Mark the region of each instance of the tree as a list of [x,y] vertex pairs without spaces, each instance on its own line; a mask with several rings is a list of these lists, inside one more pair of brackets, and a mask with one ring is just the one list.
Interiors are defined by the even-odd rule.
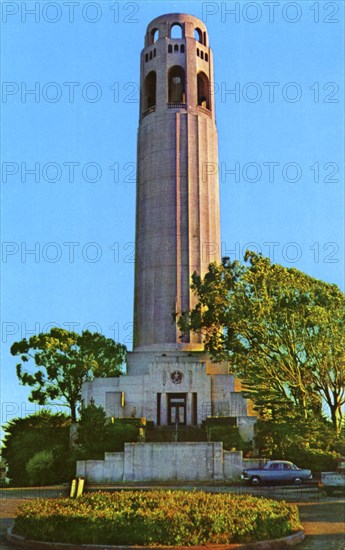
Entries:
[[342,442],[342,438],[337,437],[331,423],[324,418],[320,419],[316,418],[306,420],[295,418],[291,422],[291,417],[282,417],[278,420],[258,419],[255,428],[255,443],[260,455],[272,459],[285,459],[296,463],[301,467],[310,468],[313,472],[330,471],[336,469],[337,460],[340,456],[339,452],[339,448]]
[[[124,362],[126,354],[126,347],[113,341],[98,333],[93,333],[86,331],[79,334],[58,328],[54,328],[48,333],[42,333],[14,343],[11,348],[12,355],[20,357],[22,362],[17,365],[17,375],[22,384],[33,387],[29,400],[44,405],[51,400],[60,399],[63,404],[67,404],[71,410],[72,422],[76,421],[77,406],[81,398],[81,389],[83,383],[96,377],[118,377],[122,373],[121,366]],[[23,365],[29,362],[33,363],[34,373],[23,369]]]
[[273,418],[280,411],[294,411],[303,419],[322,415],[322,405],[326,404],[329,408],[334,428],[338,434],[342,424],[342,411],[345,401],[345,297],[338,287],[313,278],[298,270],[271,263],[270,260],[252,252],[246,252],[244,264],[224,258],[221,265],[211,263],[204,277],[194,273],[192,279],[192,288],[199,302],[192,311],[183,313],[178,322],[184,334],[190,330],[201,331],[206,348],[215,360],[229,360],[234,371],[242,378],[246,396],[251,397],[262,416]]
[[69,481],[75,467],[72,456],[69,450],[69,435],[71,419],[62,413],[54,414],[50,411],[44,409],[39,412],[23,418],[16,418],[8,422],[4,427],[5,436],[2,454],[8,465],[8,476],[16,486],[30,484],[30,475],[26,468],[31,459],[38,453],[48,451],[54,458],[54,465],[51,469],[49,483]]
[[106,414],[103,407],[95,405],[92,400],[89,405],[82,407],[80,413],[80,418],[78,424],[78,430],[77,443],[84,459],[97,459],[102,458],[106,448],[107,432],[107,423]]

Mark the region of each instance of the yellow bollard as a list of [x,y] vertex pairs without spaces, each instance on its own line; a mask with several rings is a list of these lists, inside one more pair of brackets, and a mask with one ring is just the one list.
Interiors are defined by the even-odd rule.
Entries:
[[76,498],[80,497],[83,493],[85,480],[84,478],[78,478],[78,482]]
[[74,478],[71,483],[70,496],[70,498],[74,498],[76,494],[77,482],[78,481]]

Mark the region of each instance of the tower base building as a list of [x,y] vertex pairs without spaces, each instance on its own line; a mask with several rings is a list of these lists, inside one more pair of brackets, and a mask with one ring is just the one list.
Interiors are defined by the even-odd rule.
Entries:
[[[242,397],[239,379],[229,373],[227,364],[212,363],[206,353],[170,351],[160,353],[149,352],[145,353],[146,370],[139,374],[129,374],[116,378],[96,379],[84,384],[82,397],[85,405],[93,400],[95,404],[104,408],[108,417],[122,418],[129,417],[144,417],[156,426],[199,426],[209,417],[232,417],[244,441],[253,441],[255,418],[250,402]],[[143,366],[142,353],[140,358],[140,366]]]

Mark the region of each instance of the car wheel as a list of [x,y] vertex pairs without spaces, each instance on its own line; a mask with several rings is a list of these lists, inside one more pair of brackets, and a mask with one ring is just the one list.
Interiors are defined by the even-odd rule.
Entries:
[[293,481],[293,482],[295,485],[299,485],[302,484],[302,478],[298,477],[295,477]]
[[256,476],[254,476],[250,479],[251,485],[256,486],[260,484],[261,482],[261,481],[260,477]]

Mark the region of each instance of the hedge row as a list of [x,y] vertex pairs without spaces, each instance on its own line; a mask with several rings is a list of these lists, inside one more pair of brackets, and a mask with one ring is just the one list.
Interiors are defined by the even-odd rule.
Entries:
[[286,453],[286,459],[296,463],[301,468],[308,468],[312,470],[312,472],[318,474],[322,471],[333,471],[337,469],[337,465],[341,454],[335,452],[322,450],[323,449],[310,449],[302,447],[298,447],[292,446]]
[[77,499],[40,499],[24,504],[17,513],[14,529],[15,533],[34,540],[81,544],[156,545],[192,545],[214,543],[248,542],[283,537],[300,527],[297,507],[286,503],[244,495],[204,493],[200,492],[166,491],[123,491],[112,493],[100,493],[87,494]]

